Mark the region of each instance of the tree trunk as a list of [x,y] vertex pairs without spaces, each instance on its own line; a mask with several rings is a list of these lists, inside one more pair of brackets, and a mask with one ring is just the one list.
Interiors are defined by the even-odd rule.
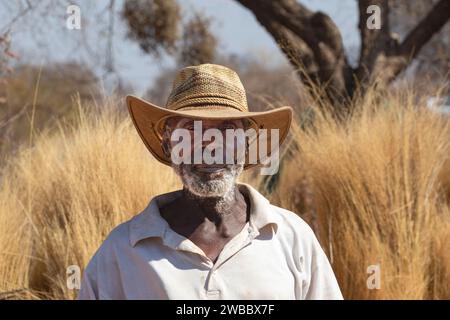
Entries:
[[[317,88],[322,88],[323,96],[331,101],[336,108],[335,114],[340,117],[348,114],[349,102],[356,92],[364,93],[369,86],[375,83],[381,86],[387,85],[408,66],[411,61],[431,37],[441,29],[450,18],[450,0],[442,0],[436,4],[430,12],[417,25],[401,43],[391,34],[389,26],[389,0],[359,0],[359,26],[361,37],[361,50],[358,66],[352,69],[345,54],[341,35],[339,30],[330,17],[321,12],[313,12],[295,0],[235,0],[251,11],[262,26],[269,32],[291,64],[298,73],[302,81],[311,89],[317,93]],[[381,11],[381,29],[367,29],[368,14],[366,9],[371,5],[377,5]]]

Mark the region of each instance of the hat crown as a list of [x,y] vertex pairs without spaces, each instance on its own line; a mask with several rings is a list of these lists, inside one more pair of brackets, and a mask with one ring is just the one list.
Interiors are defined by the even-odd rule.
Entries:
[[216,106],[228,107],[236,109],[239,111],[248,111],[246,95],[245,90],[236,72],[224,66],[215,64],[201,64],[194,66],[189,66],[182,69],[176,74],[172,87],[172,91],[167,99],[166,108],[173,110],[186,110],[196,108]]

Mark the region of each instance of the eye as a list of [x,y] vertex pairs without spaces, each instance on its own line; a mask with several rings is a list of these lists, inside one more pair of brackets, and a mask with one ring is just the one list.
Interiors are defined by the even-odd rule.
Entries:
[[193,131],[194,129],[194,123],[190,122],[187,123],[182,127],[190,131]]
[[231,129],[235,129],[235,126],[232,124],[223,124],[225,125],[221,125],[220,128],[220,129],[224,130]]

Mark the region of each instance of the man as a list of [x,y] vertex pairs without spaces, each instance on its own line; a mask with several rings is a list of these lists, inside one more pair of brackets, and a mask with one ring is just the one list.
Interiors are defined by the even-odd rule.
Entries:
[[[154,197],[143,212],[113,230],[92,258],[84,273],[79,299],[342,299],[342,295],[328,260],[310,227],[296,214],[273,205],[249,184],[236,182],[242,171],[262,163],[250,163],[250,151],[259,149],[252,149],[253,143],[270,143],[268,155],[272,155],[274,148],[283,142],[288,132],[293,111],[289,106],[263,112],[249,112],[244,89],[236,73],[223,66],[212,64],[185,67],[177,75],[165,109],[133,96],[127,96],[127,104],[136,129],[150,152],[160,161],[172,167],[183,183],[183,189]],[[258,132],[252,144],[225,133],[253,129]],[[179,141],[180,133],[189,133],[180,161],[175,161]],[[195,139],[200,124],[200,136],[209,132],[216,133],[212,153],[209,141]],[[215,162],[208,160],[190,162],[197,151],[202,156],[214,154]],[[269,129],[270,135],[262,135],[262,129]],[[231,149],[233,162],[226,161]],[[244,145],[245,157],[238,149]],[[268,159],[258,154],[258,160]]]

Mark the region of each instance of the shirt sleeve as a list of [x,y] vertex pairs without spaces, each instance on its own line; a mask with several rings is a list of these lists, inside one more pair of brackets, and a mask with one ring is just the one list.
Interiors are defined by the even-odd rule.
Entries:
[[310,281],[305,291],[305,295],[304,299],[309,300],[342,300],[343,297],[330,263],[326,255],[316,237],[314,235],[313,240],[313,244],[311,262]]
[[122,246],[122,241],[128,245],[128,238],[125,233],[119,231],[123,231],[123,227],[116,227],[109,235],[95,253],[91,259],[83,272],[80,290],[77,299],[80,300],[100,300],[123,299],[125,296],[122,289],[120,272],[116,250],[125,250]]
[[98,291],[96,277],[95,272],[96,268],[96,264],[94,259],[92,259],[86,268],[82,277],[81,285],[80,290],[78,294],[77,300],[99,300]]

